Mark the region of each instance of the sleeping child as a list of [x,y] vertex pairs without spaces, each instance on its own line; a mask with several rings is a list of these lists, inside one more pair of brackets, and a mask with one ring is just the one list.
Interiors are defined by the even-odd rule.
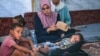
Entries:
[[73,34],[70,38],[66,38],[66,37],[61,40],[61,41],[54,43],[49,42],[41,43],[42,48],[44,45],[48,45],[46,46],[50,47],[50,49],[60,48],[61,49],[65,49],[69,47],[78,42],[83,41],[83,38],[81,34],[77,33]]

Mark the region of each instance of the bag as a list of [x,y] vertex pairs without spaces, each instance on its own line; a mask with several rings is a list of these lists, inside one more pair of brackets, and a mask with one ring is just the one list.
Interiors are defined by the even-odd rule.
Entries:
[[56,25],[57,28],[63,31],[67,32],[68,30],[68,25],[65,23],[61,21],[58,21]]

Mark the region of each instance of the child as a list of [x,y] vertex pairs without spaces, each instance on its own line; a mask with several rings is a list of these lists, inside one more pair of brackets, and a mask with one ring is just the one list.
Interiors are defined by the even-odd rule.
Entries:
[[83,37],[80,33],[76,33],[74,34],[69,38],[65,38],[58,42],[54,43],[48,42],[40,44],[43,45],[41,46],[45,45],[49,46],[52,50],[52,48],[56,49],[55,48],[65,49],[69,47],[78,42],[83,41]]
[[23,17],[20,15],[18,15],[13,18],[13,23],[18,23],[24,26],[24,30],[22,36],[25,37],[29,37],[30,35],[30,33],[28,29],[25,25],[26,25],[26,22],[25,22]]
[[73,34],[69,39],[67,38],[65,38],[59,42],[58,41],[58,45],[61,47],[55,49],[51,49],[49,53],[49,56],[75,56],[79,55],[80,56],[80,55],[84,56],[88,56],[87,53],[86,53],[82,50],[81,49],[82,46],[85,42],[82,35],[83,34],[77,33]]
[[64,49],[69,47],[78,42],[83,41],[83,37],[80,33],[76,33],[74,34],[69,38],[65,38],[61,40],[61,41],[56,43],[56,45],[60,45],[61,48],[65,48]]
[[[51,0],[51,10],[57,12],[60,15],[60,20],[65,23],[67,24],[69,29],[72,29],[76,31],[81,31],[79,29],[70,26],[71,25],[71,17],[70,17],[70,14],[69,11],[66,5],[64,4],[64,2],[62,2],[63,0]],[[64,0],[65,1],[65,0]]]
[[35,34],[33,33],[35,32],[31,30],[31,32],[26,26],[26,22],[25,22],[23,17],[20,15],[18,15],[13,18],[13,23],[18,23],[24,26],[24,31],[23,29],[22,37],[26,38],[30,38],[32,41],[33,42],[34,42],[34,48],[36,45],[35,44],[37,44],[37,40]]
[[[5,40],[3,42],[0,48],[1,48],[0,51],[0,56],[17,56],[15,55],[20,56],[24,56],[26,52],[27,53],[31,55],[34,56],[35,56],[36,50],[35,52],[34,47],[32,41],[28,39],[20,37],[22,36],[22,31],[23,33],[24,26],[17,23],[15,23],[11,25],[9,36],[7,36]],[[23,42],[24,41],[30,44],[31,48],[31,49],[18,45],[18,44]]]
[[64,22],[65,23],[70,26],[71,22],[71,19],[67,6],[65,6],[65,4],[60,0],[51,0],[51,10],[57,12],[60,16],[60,20]]

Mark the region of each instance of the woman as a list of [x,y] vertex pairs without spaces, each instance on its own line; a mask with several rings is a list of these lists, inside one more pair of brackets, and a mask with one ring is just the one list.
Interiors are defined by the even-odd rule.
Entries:
[[45,41],[55,42],[59,39],[64,37],[65,35],[76,32],[72,30],[68,30],[67,32],[60,31],[62,30],[57,29],[56,25],[55,25],[57,21],[60,21],[59,17],[60,18],[58,14],[56,12],[52,12],[51,10],[51,6],[49,1],[47,0],[40,0],[40,5],[41,11],[36,13],[34,16],[35,20],[35,30],[37,31],[35,31],[37,38],[38,43],[47,42]]
[[65,4],[60,0],[51,0],[51,10],[56,12],[59,13],[61,21],[62,21],[69,25],[70,27],[71,21],[71,20],[69,12],[67,8],[67,6],[65,6]]

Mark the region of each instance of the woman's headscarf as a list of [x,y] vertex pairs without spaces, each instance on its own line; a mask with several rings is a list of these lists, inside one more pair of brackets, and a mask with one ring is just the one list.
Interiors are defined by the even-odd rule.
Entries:
[[43,28],[47,28],[50,27],[50,26],[55,24],[57,20],[57,13],[55,12],[51,12],[51,14],[49,15],[45,15],[42,11],[42,7],[46,4],[47,5],[51,8],[50,2],[47,0],[40,0],[40,5],[41,11],[37,13],[39,14],[38,15],[40,19],[43,26]]

